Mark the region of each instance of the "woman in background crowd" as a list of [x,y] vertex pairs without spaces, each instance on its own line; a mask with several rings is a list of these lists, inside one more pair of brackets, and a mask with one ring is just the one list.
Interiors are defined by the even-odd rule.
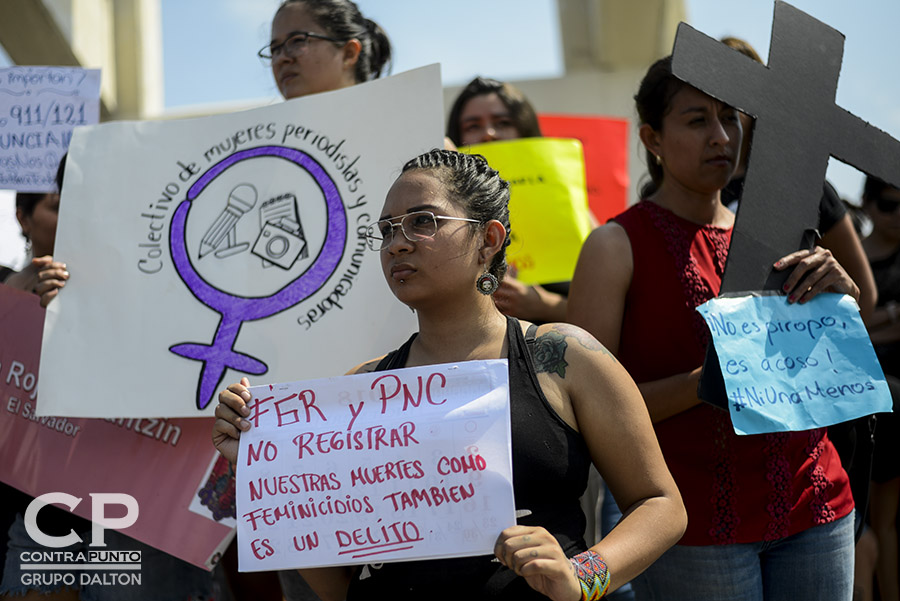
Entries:
[[[68,276],[65,265],[53,261],[52,257],[54,248],[60,197],[58,192],[40,193],[20,193],[16,193],[16,216],[21,228],[31,262],[19,272],[9,274],[5,280],[5,284],[18,289],[34,293],[41,297],[41,305],[45,307],[58,293]],[[57,169],[57,185],[61,186],[65,162],[65,155]]]
[[[463,146],[523,138],[538,137],[542,135],[534,108],[521,91],[511,84],[477,76],[459,94],[451,107],[447,127],[447,136],[457,146]],[[493,297],[498,307],[504,314],[539,322],[562,321],[565,317],[569,282],[529,286],[521,283],[512,275],[506,277]]]
[[870,505],[870,521],[878,546],[876,573],[881,601],[900,601],[898,544],[897,517],[900,500],[900,430],[898,426],[898,412],[897,392],[900,388],[900,290],[900,190],[870,176],[864,185],[863,208],[872,223],[872,232],[863,242],[878,288],[878,304],[867,324],[875,350],[894,395],[894,413],[879,414],[876,430]]

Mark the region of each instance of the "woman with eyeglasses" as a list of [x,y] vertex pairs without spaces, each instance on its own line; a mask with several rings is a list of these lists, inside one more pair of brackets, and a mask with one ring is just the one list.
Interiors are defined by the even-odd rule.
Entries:
[[[900,388],[900,314],[900,189],[869,176],[864,184],[863,209],[871,221],[872,231],[862,242],[868,256],[878,289],[878,304],[867,325],[877,355],[894,393]],[[878,544],[876,574],[881,601],[900,601],[899,564],[897,518],[900,501],[900,426],[898,422],[898,396],[894,394],[894,413],[879,414],[875,435],[875,448],[871,477],[870,522]]]
[[[732,177],[738,158],[743,132],[737,111],[674,77],[669,56],[651,65],[634,99],[640,120],[639,136],[646,149],[651,180],[642,191],[642,200],[590,235],[581,252],[572,285],[569,306],[569,321],[586,329],[619,358],[637,382],[650,413],[664,456],[683,496],[688,515],[688,528],[683,538],[631,584],[639,601],[666,599],[706,601],[711,599],[789,601],[829,599],[851,601],[854,551],[853,502],[847,475],[825,430],[736,436],[728,413],[698,399],[697,389],[709,336],[707,325],[694,308],[718,295],[735,217],[720,201],[720,192]],[[825,290],[859,297],[858,287],[828,252],[819,248],[782,257],[773,268],[790,271],[785,288],[789,302],[805,302]]]
[[372,80],[381,76],[391,57],[391,45],[386,33],[379,25],[363,16],[355,3],[348,0],[284,0],[273,18],[270,42],[258,52],[260,57],[270,62],[276,85],[285,99],[292,99],[310,94],[331,91]]
[[[509,243],[508,185],[481,157],[437,149],[409,161],[389,191],[379,221],[367,230],[368,244],[380,254],[384,278],[397,299],[416,311],[419,330],[399,349],[354,368],[350,374],[452,362],[506,358],[509,363],[513,482],[519,524],[500,532],[491,556],[300,570],[322,599],[554,599],[560,601],[594,599],[632,579],[680,536],[685,526],[682,503],[661,455],[639,393],[627,373],[603,347],[581,329],[557,322],[536,326],[500,314],[490,296],[506,272],[505,249]],[[582,537],[585,522],[578,500],[586,484],[589,463],[594,462],[626,510],[624,520],[600,543],[588,550]],[[240,433],[249,429],[247,378],[220,393],[212,441],[228,460],[236,461]]]

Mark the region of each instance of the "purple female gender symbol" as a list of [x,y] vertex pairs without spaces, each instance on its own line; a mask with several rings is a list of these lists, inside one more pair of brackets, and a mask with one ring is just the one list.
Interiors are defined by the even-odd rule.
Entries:
[[[336,269],[343,255],[347,234],[347,219],[337,187],[321,165],[303,151],[277,146],[265,146],[238,152],[219,162],[202,175],[188,191],[186,199],[179,204],[173,216],[170,228],[170,247],[174,264],[179,275],[195,297],[208,307],[222,315],[212,344],[184,343],[171,346],[169,351],[184,357],[200,361],[203,365],[197,390],[197,407],[202,410],[210,403],[227,367],[255,375],[264,374],[268,369],[266,364],[252,356],[234,351],[233,346],[243,322],[264,318],[285,310],[304,300],[321,288]],[[216,177],[238,162],[255,157],[278,157],[294,163],[311,174],[324,194],[327,208],[327,230],[324,244],[311,266],[301,275],[270,296],[264,297],[243,297],[221,291],[203,280],[194,267],[187,253],[185,224],[191,203]]]

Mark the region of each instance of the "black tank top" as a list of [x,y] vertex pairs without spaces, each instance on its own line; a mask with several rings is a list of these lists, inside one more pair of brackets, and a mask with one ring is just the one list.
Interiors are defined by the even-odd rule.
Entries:
[[[516,318],[507,318],[507,330],[514,495],[516,510],[530,510],[532,514],[517,520],[521,525],[542,526],[556,537],[565,553],[570,557],[587,549],[583,538],[585,519],[578,500],[586,488],[590,458],[582,436],[562,420],[549,404],[540,388],[530,352],[537,327],[532,325],[524,337]],[[366,566],[353,578],[348,593],[348,599],[501,599],[542,599],[546,598],[529,587],[525,580],[487,556],[380,564],[380,567]],[[376,367],[376,371],[405,367],[415,334],[401,348],[387,355]]]

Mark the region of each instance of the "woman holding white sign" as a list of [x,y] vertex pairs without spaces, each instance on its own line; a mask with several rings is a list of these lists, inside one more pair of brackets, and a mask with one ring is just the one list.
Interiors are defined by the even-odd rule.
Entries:
[[[387,196],[381,219],[368,230],[369,246],[381,253],[383,272],[395,297],[418,313],[419,331],[401,349],[352,369],[354,373],[473,360],[506,358],[509,362],[513,481],[519,524],[500,532],[494,549],[496,561],[489,556],[385,564],[379,568],[337,567],[302,570],[302,574],[323,599],[396,598],[550,598],[558,600],[595,599],[635,577],[680,536],[685,526],[683,506],[660,453],[641,397],[627,373],[601,345],[580,329],[558,322],[538,327],[503,316],[489,298],[506,271],[505,249],[508,244],[508,185],[482,158],[436,149],[409,162]],[[615,531],[589,550],[583,541],[584,519],[578,503],[593,461],[627,512]],[[220,393],[212,439],[222,455],[235,462],[241,432],[249,429],[247,379]]]
[[[570,296],[569,319],[590,331],[621,359],[641,388],[664,453],[685,500],[690,522],[685,536],[632,584],[638,599],[791,599],[851,599],[853,571],[853,502],[847,476],[825,430],[736,436],[727,412],[701,402],[696,393],[709,335],[705,322],[694,308],[718,294],[735,218],[720,202],[720,190],[729,182],[738,159],[742,132],[737,111],[674,77],[669,56],[650,67],[635,98],[641,122],[640,137],[646,149],[652,181],[642,191],[642,201],[592,233],[581,252]],[[827,250],[795,252],[775,262],[774,269],[793,269],[784,287],[790,302],[805,302],[825,290],[859,297],[859,289]]]

